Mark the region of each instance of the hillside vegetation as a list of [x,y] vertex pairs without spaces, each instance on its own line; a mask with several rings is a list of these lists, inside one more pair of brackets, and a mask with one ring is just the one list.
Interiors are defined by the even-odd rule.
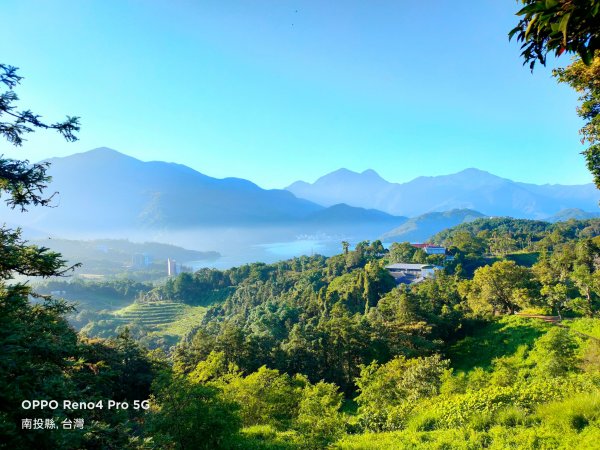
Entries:
[[[272,264],[256,263],[226,270],[203,269],[193,274],[182,274],[156,286],[149,286],[130,306],[93,318],[82,330],[89,336],[114,337],[126,330],[142,344],[166,351],[165,369],[154,384],[155,406],[148,418],[154,424],[150,435],[157,446],[202,448],[206,439],[221,448],[289,449],[294,448],[386,449],[399,448],[578,448],[593,448],[600,436],[600,318],[600,253],[598,220],[551,223],[505,219],[481,219],[446,231],[435,240],[448,246],[453,259],[428,254],[406,243],[394,243],[387,251],[379,241],[358,243],[353,250],[344,242],[341,255],[301,257]],[[384,266],[392,262],[418,262],[444,265],[435,277],[414,285],[397,285]],[[178,428],[176,408],[193,417],[188,428]],[[208,430],[198,435],[199,425]],[[200,404],[189,401],[204,398]]]

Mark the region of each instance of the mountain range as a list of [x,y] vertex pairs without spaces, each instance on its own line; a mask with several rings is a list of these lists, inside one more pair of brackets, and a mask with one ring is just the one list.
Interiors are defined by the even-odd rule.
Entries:
[[372,169],[359,173],[345,169],[341,169],[323,176],[312,184],[302,181],[298,181],[285,188],[298,197],[326,206],[343,203],[353,206],[376,209],[394,215],[412,217],[431,212],[441,212],[456,209],[472,209],[489,216],[509,216],[517,218],[546,219],[565,209],[576,208],[586,211],[597,211],[600,193],[593,184],[575,185],[538,185],[512,181],[481,170],[471,168],[451,175],[428,177],[422,176],[405,183],[392,183],[385,180]]
[[[47,160],[52,181],[46,193],[58,192],[54,199],[54,208],[33,208],[25,214],[0,206],[0,221],[23,227],[39,237],[47,233],[69,238],[80,237],[83,229],[88,237],[132,237],[131,231],[160,230],[162,241],[189,247],[191,237],[182,233],[178,242],[173,236],[174,231],[199,230],[192,241],[204,240],[203,248],[218,250],[227,244],[272,242],[292,240],[297,236],[314,236],[325,235],[357,240],[382,238],[386,240],[424,240],[442,229],[483,216],[506,216],[552,220],[594,217],[600,195],[593,185],[537,185],[515,182],[475,169],[468,169],[455,174],[435,177],[419,177],[407,183],[389,183],[372,170],[359,173],[341,169],[322,177],[312,184],[297,182],[285,189],[263,189],[250,181],[238,178],[216,179],[183,165],[156,161],[144,162],[108,148],[98,148],[87,152]],[[216,228],[227,231],[217,240]],[[254,230],[252,235],[243,236],[241,230]]]

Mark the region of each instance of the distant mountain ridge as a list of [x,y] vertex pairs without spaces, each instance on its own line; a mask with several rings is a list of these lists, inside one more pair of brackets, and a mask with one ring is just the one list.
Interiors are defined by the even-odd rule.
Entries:
[[296,182],[285,188],[297,196],[324,206],[341,203],[364,208],[373,208],[393,215],[413,217],[430,212],[438,212],[456,209],[472,209],[489,216],[508,216],[520,218],[543,219],[550,217],[562,210],[576,208],[586,211],[597,211],[600,193],[593,184],[577,185],[537,185],[512,181],[478,169],[470,168],[454,174],[429,177],[422,176],[406,183],[392,183],[385,180],[372,169],[359,173],[344,169],[337,170],[320,178],[312,184],[301,181]]
[[[298,235],[324,235],[356,240],[371,239],[382,236],[387,240],[422,240],[444,228],[481,216],[548,217],[557,213],[555,220],[588,217],[600,196],[593,186],[540,186],[517,183],[474,169],[442,177],[420,177],[406,184],[389,183],[372,170],[358,173],[343,169],[323,177],[313,184],[297,182],[288,190],[266,190],[247,180],[236,178],[217,179],[198,172],[184,165],[157,161],[144,162],[108,148],[99,148],[87,152],[47,160],[50,164],[49,173],[53,178],[46,193],[59,192],[55,199],[56,208],[32,208],[25,215],[0,205],[0,221],[26,227],[28,236],[42,237],[48,234],[67,238],[130,237],[131,231],[150,232],[150,238],[175,242],[170,231],[217,227],[227,231],[219,245],[235,245],[238,229],[252,229],[261,236],[257,242],[294,239]],[[206,240],[201,248],[216,244],[213,231],[204,233]],[[182,238],[181,246],[198,246]],[[320,194],[314,201],[299,197]],[[349,201],[337,201],[347,197]]]
[[600,212],[589,212],[576,208],[571,208],[569,209],[565,209],[560,211],[556,214],[546,219],[549,222],[553,223],[575,219],[576,220],[583,220],[592,219],[600,217]]
[[403,217],[398,218],[384,213],[344,205],[328,208],[297,197],[289,191],[276,189],[266,190],[247,180],[236,178],[217,179],[198,172],[184,165],[157,161],[145,162],[104,147],[86,152],[47,160],[50,165],[48,172],[53,178],[46,193],[59,192],[54,201],[56,208],[33,207],[25,215],[0,207],[1,221],[13,222],[30,228],[63,234],[70,231],[83,230],[102,235],[105,231],[140,229],[183,229],[197,227],[225,227],[284,226],[321,223],[332,225],[344,224],[346,229],[358,224],[377,222],[377,230],[384,231],[405,221]]

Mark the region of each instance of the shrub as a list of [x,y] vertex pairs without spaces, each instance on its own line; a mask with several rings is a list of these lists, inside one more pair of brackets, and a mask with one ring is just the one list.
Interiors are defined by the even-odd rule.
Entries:
[[299,408],[299,413],[296,422],[296,428],[303,437],[303,444],[311,448],[323,448],[328,444],[340,438],[344,432],[344,421],[343,416],[339,413],[342,402],[342,394],[338,392],[338,388],[333,384],[322,381],[314,385],[308,385],[304,388]]

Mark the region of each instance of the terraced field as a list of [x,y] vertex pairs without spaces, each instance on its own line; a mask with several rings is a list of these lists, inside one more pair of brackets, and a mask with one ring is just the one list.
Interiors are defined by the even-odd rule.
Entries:
[[136,302],[113,313],[114,317],[123,324],[132,323],[134,322],[140,324],[149,330],[152,334],[170,336],[183,336],[201,321],[206,311],[206,307],[194,306],[168,301],[155,301],[157,302],[140,303]]
[[147,326],[156,326],[171,322],[175,320],[184,313],[186,306],[185,304],[166,301],[157,301],[159,302],[140,303],[136,302],[122,309],[115,311],[114,314],[117,318],[121,318],[125,322],[132,322],[136,321]]

